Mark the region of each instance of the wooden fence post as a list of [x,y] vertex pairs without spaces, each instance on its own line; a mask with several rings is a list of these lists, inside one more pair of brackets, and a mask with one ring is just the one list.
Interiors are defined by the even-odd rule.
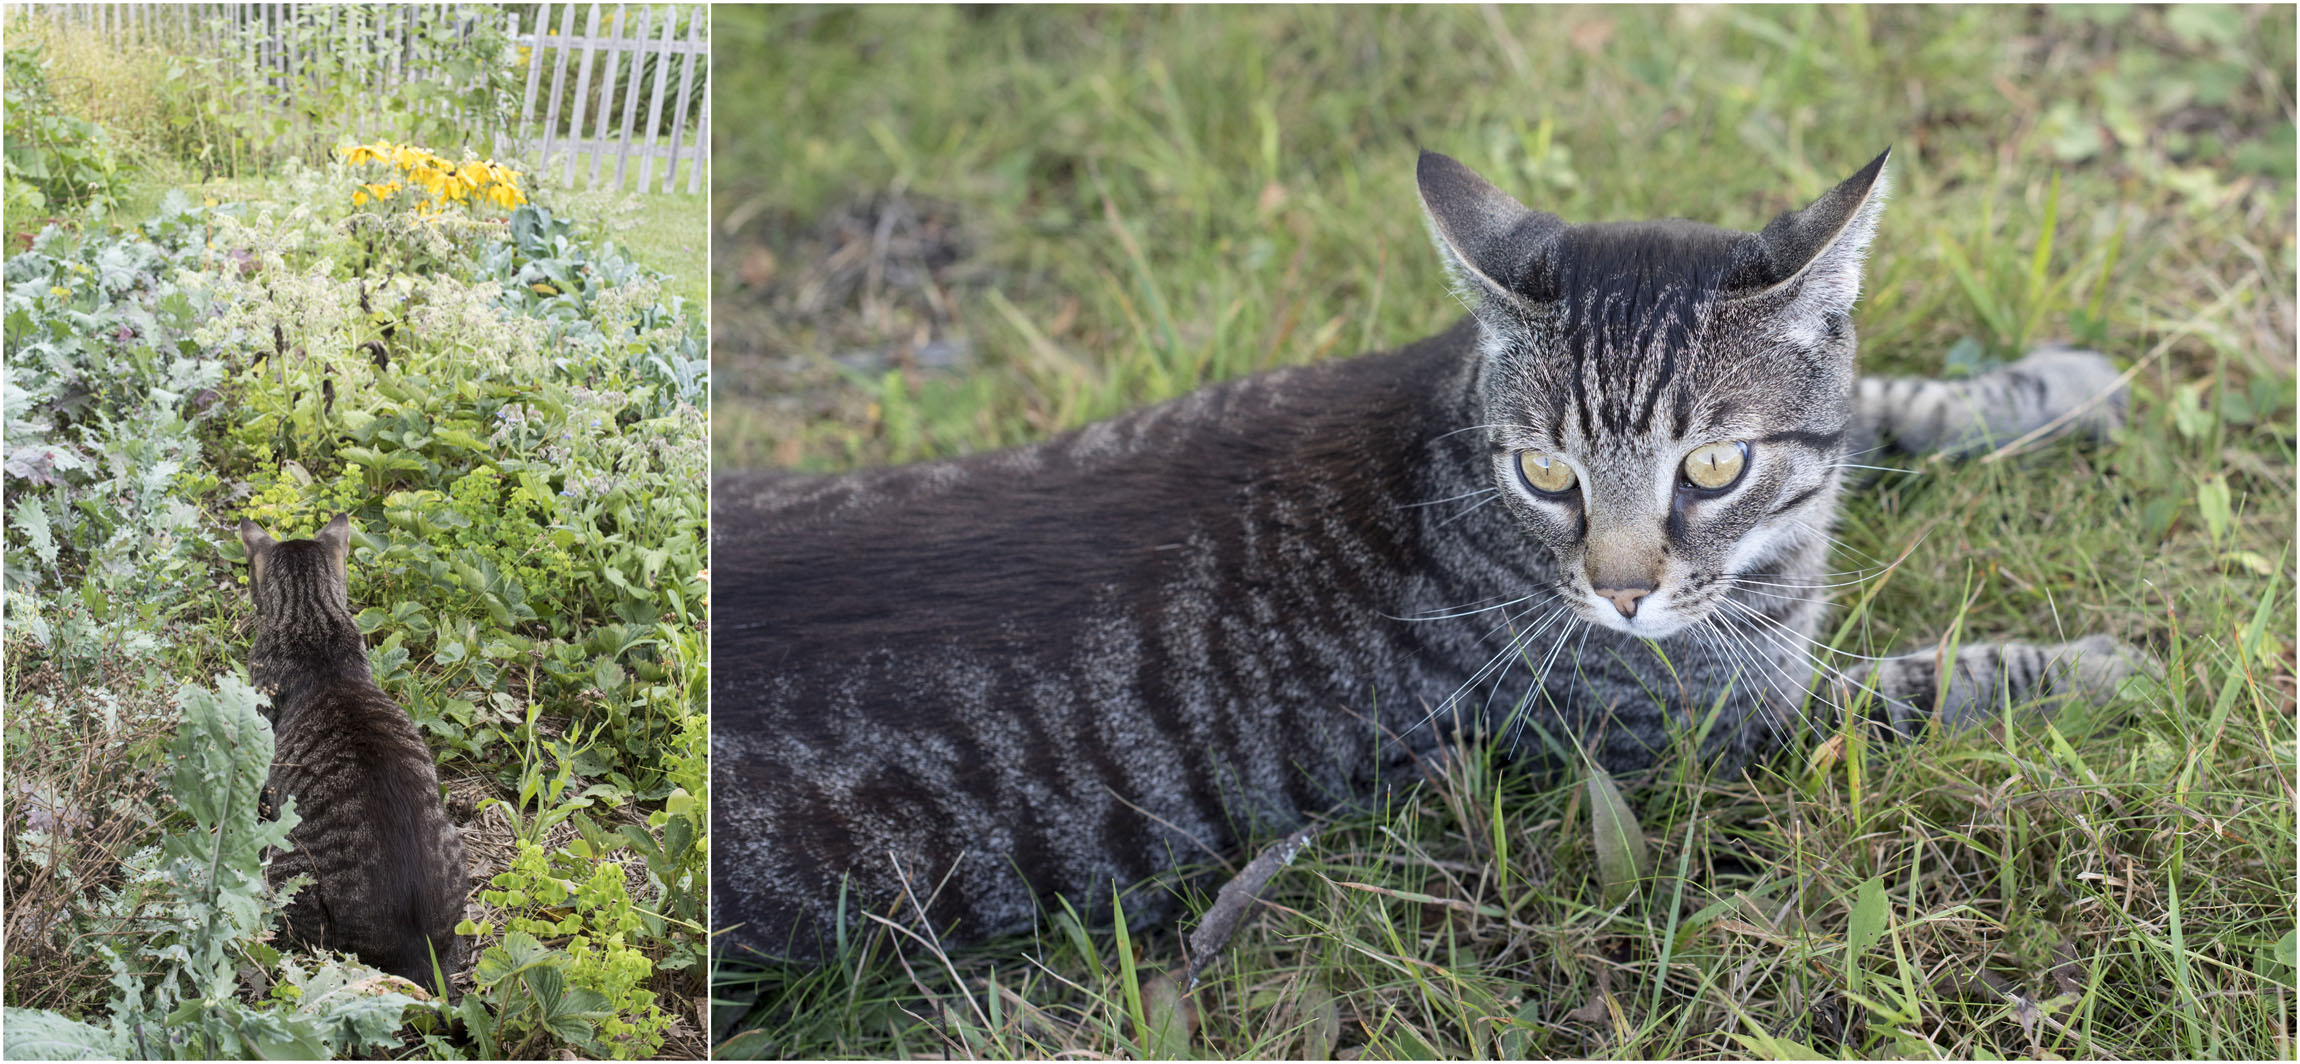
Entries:
[[634,39],[630,75],[626,89],[625,102],[621,119],[620,144],[615,179],[615,188],[619,192],[624,188],[629,164],[633,128],[640,85],[644,73],[643,54],[641,49],[649,37],[653,8],[644,4],[641,8],[640,31]]
[[581,135],[590,91],[592,71],[598,47],[600,5],[594,1],[590,6],[586,25],[585,40],[570,121],[568,126],[570,146],[567,151],[562,183],[564,187],[573,187],[577,170],[577,159],[583,143]]
[[[674,190],[677,168],[684,145],[683,140],[698,55],[697,51],[691,50],[685,55],[669,144],[671,148],[661,191],[670,192]],[[692,48],[700,49],[704,40],[703,29],[706,9],[700,4],[691,10],[689,25],[688,42]],[[667,53],[664,58],[668,61],[670,57]]]
[[666,89],[669,78],[677,19],[675,11],[665,20],[646,127],[646,152],[642,157],[639,187],[643,191],[652,184],[656,141]]
[[697,137],[689,171],[688,191],[690,195],[699,194],[707,161],[710,157],[710,139],[711,93],[706,90],[701,99],[701,115],[697,131]]
[[538,163],[538,170],[549,169],[551,153],[557,137],[562,93],[564,88],[570,51],[566,42],[572,34],[576,4],[568,3],[563,6],[556,59]]
[[[626,5],[618,4],[609,26],[610,41],[594,124],[590,169],[587,187],[594,188],[598,187],[609,138],[608,129],[609,117],[613,111],[615,82],[619,58],[625,46],[624,30]],[[636,63],[631,67],[635,74]]]
[[[528,79],[524,97],[524,102],[515,135],[522,157],[528,153],[528,131],[534,112],[540,73],[543,60],[542,43],[544,27],[548,24],[550,4],[547,0],[540,5],[529,34],[530,43],[526,60],[528,68]],[[540,170],[540,162],[536,161],[536,169]]]

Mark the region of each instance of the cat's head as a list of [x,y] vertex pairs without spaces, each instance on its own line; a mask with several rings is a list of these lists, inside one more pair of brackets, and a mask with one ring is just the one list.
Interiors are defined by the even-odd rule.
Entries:
[[1816,542],[1833,514],[1851,402],[1855,343],[1849,315],[1885,192],[1885,154],[1803,209],[1784,213],[1755,234],[1681,220],[1573,225],[1525,207],[1452,158],[1425,151],[1417,167],[1421,199],[1436,243],[1480,324],[1480,391],[1493,480],[1522,526],[1557,557],[1557,594],[1585,620],[1652,639],[1670,635],[1713,614],[1738,575]]
[[238,530],[250,567],[249,591],[260,618],[288,616],[315,599],[348,612],[347,570],[350,522],[348,514],[339,514],[310,539],[276,541],[252,520],[243,519]]

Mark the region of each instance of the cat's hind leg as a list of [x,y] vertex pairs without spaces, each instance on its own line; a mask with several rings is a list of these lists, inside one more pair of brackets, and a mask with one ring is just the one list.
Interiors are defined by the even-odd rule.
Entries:
[[1874,661],[1849,674],[1850,679],[1882,700],[1869,711],[1871,719],[1904,737],[1913,737],[1935,723],[1952,729],[1988,720],[2006,705],[2050,707],[2076,698],[2098,703],[2113,697],[2124,678],[2139,674],[2155,674],[2158,666],[2143,652],[2106,635],[2093,635],[2063,644],[1977,643],[1958,647],[1952,660],[1939,651],[1920,652]]
[[2073,435],[2096,441],[2123,424],[2129,404],[2128,392],[2113,364],[2101,353],[2048,345],[1994,371],[1959,380],[1864,377],[1856,384],[1854,417],[1848,431],[1847,453],[1859,462],[1864,454],[1891,452],[1906,454],[1940,453],[1964,458],[2052,425],[2049,436]]

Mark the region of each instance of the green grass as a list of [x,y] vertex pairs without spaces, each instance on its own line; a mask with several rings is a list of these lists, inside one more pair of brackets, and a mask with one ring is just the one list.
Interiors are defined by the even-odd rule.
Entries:
[[2137,365],[2132,425],[2115,441],[1886,477],[1847,506],[1839,568],[1908,556],[1888,574],[1842,591],[1835,646],[1865,652],[1922,648],[1943,637],[2046,639],[2105,631],[2150,647],[2168,675],[2109,706],[1901,746],[1840,742],[1782,754],[1744,779],[1714,779],[1682,757],[1622,786],[1654,856],[1652,877],[1623,905],[1605,903],[1582,781],[1505,772],[1485,750],[1461,751],[1386,810],[1337,816],[1174,1019],[1177,930],[1084,928],[1056,915],[1037,936],[948,955],[879,948],[836,969],[736,972],[717,987],[722,1055],[1679,1056],[1800,1055],[2291,1057],[2294,980],[2293,16],[2289,9],[1302,9],[1262,10],[739,10],[716,18],[718,108],[714,443],[720,469],[774,464],[827,471],[1012,445],[1244,372],[1403,344],[1456,318],[1414,203],[1414,150],[1454,153],[1533,206],[1576,220],[1676,215],[1751,229],[1893,146],[1896,182],[1857,315],[1868,372],[1967,374],[2059,337]]
[[630,230],[615,234],[615,241],[645,266],[667,275],[665,294],[680,297],[699,310],[707,305],[709,288],[708,249],[708,196],[658,192],[640,195]]

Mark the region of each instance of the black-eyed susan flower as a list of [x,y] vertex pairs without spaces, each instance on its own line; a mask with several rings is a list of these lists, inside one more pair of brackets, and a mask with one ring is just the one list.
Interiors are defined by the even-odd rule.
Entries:
[[421,189],[425,195],[412,203],[418,216],[430,217],[450,205],[486,203],[509,211],[528,201],[516,182],[520,173],[489,160],[470,158],[456,163],[419,146],[380,141],[370,145],[354,145],[338,150],[346,164],[384,163],[396,170],[402,180],[362,183],[351,196],[355,206],[382,202],[405,188]]

